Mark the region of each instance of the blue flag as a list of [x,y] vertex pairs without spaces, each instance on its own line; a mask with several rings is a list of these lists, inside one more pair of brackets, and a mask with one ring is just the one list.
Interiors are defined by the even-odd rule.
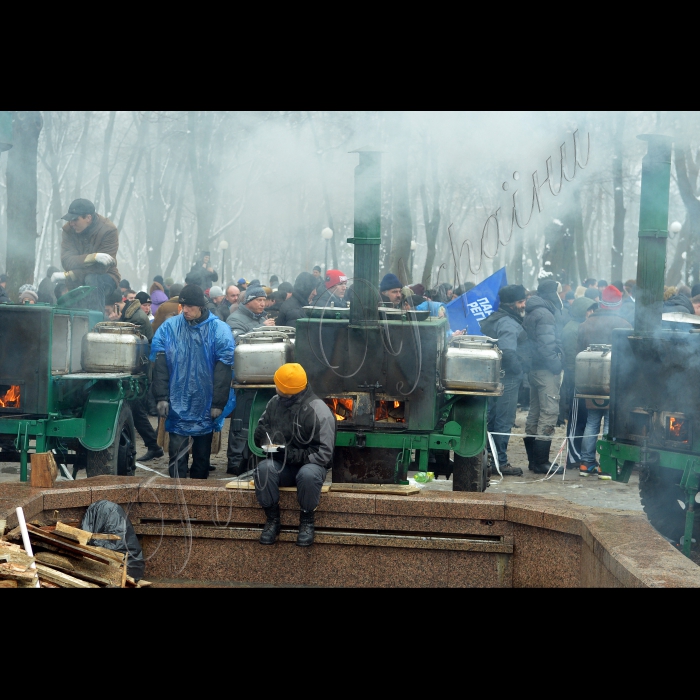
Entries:
[[483,335],[479,326],[479,322],[498,309],[499,303],[498,291],[502,287],[508,285],[505,268],[503,267],[464,294],[448,303],[446,309],[451,330],[453,331],[466,329],[468,335]]

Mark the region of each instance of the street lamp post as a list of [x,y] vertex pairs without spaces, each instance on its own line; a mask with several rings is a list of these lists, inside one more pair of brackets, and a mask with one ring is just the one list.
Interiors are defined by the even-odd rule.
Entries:
[[328,247],[330,239],[333,237],[333,231],[330,227],[325,227],[321,232],[321,236],[326,242],[325,249],[324,272],[324,277],[328,269],[327,261],[328,259]]
[[222,287],[225,283],[225,252],[228,248],[228,242],[225,240],[221,240],[218,246],[221,251],[221,281]]

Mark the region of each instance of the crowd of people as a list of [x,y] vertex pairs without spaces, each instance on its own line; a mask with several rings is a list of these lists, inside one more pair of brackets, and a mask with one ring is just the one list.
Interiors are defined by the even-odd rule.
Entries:
[[[605,435],[609,428],[609,411],[607,403],[575,399],[575,364],[577,355],[592,345],[611,345],[613,330],[620,328],[631,329],[634,325],[636,280],[609,282],[590,278],[574,289],[551,279],[540,280],[536,290],[527,291],[522,285],[508,285],[499,290],[499,309],[480,323],[484,335],[495,338],[502,353],[503,395],[490,400],[488,430],[492,433],[500,469],[504,476],[522,476],[522,469],[509,463],[507,449],[515,422],[518,405],[528,410],[524,438],[529,470],[541,474],[561,472],[564,468],[575,469],[585,476],[601,473],[596,454],[596,442],[601,429]],[[686,286],[666,287],[664,291],[663,311],[700,315],[700,283],[691,288]],[[551,457],[552,437],[556,428],[566,425],[569,442],[565,467]]]

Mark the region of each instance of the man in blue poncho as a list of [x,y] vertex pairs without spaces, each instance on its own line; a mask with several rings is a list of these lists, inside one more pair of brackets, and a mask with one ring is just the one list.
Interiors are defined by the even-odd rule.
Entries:
[[182,313],[166,320],[158,329],[153,339],[150,360],[155,363],[153,387],[159,416],[167,418],[165,426],[169,434],[169,476],[184,478],[188,476],[189,446],[191,437],[193,458],[190,478],[207,479],[213,432],[221,430],[224,418],[230,414],[235,404],[235,394],[231,387],[234,353],[234,343],[230,328],[206,309],[206,299],[199,285],[185,285],[179,295]]

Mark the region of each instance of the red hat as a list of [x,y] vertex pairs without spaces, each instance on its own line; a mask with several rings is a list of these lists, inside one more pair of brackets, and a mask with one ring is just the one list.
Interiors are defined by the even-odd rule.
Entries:
[[614,308],[620,306],[622,299],[622,293],[614,285],[609,285],[602,290],[602,300],[599,304],[605,308]]
[[326,271],[325,283],[326,289],[330,289],[330,288],[342,283],[347,282],[347,276],[342,272],[338,270],[331,269]]

